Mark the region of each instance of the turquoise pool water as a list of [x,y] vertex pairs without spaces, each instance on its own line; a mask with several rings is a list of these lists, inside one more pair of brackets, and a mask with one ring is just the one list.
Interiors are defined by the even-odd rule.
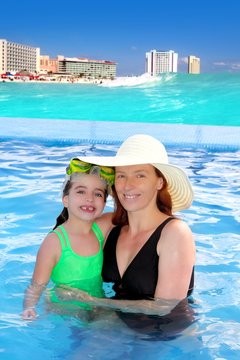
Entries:
[[[239,359],[240,353],[240,240],[239,229],[240,213],[239,208],[240,188],[240,127],[232,127],[155,124],[151,126],[143,122],[138,128],[131,123],[108,123],[80,121],[15,119],[6,121],[2,118],[0,140],[0,284],[1,288],[0,307],[0,358],[4,360],[21,360],[32,357],[36,360],[44,359],[95,359],[99,360],[112,359],[137,359],[141,360],[164,359],[215,359]],[[149,132],[164,142],[168,150],[171,163],[180,165],[186,170],[194,187],[195,199],[192,207],[181,214],[188,223],[195,236],[197,248],[196,281],[193,302],[190,306],[193,323],[178,329],[166,329],[169,336],[159,337],[159,329],[151,330],[136,318],[134,327],[130,327],[112,312],[106,313],[96,321],[85,322],[76,316],[59,314],[46,311],[43,298],[39,306],[39,318],[35,322],[27,323],[20,320],[23,293],[30,280],[34,265],[36,253],[43,238],[52,226],[61,208],[60,191],[65,167],[71,157],[81,154],[110,155],[115,153],[120,141],[133,132]],[[107,205],[108,210],[113,207],[110,200]]]
[[240,73],[222,73],[220,74],[202,74],[198,75],[178,74],[165,75],[153,81],[147,78],[121,78],[107,86],[72,84],[16,83],[0,83],[0,117],[8,117],[78,120],[86,120],[149,123],[207,125],[240,126],[240,109],[239,105],[240,93]]

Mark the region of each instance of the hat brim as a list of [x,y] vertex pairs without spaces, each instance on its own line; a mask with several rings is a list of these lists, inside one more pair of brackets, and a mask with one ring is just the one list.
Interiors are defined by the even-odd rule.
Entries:
[[145,164],[147,163],[152,165],[156,168],[163,174],[167,181],[168,185],[168,190],[171,197],[172,203],[172,211],[175,212],[189,208],[191,206],[193,199],[193,192],[192,187],[187,176],[183,170],[175,165],[158,163],[159,162],[144,162],[137,157],[116,155],[117,156],[107,156],[103,157],[99,156],[79,157],[80,160],[91,163],[97,165],[116,167],[119,166],[125,166]]

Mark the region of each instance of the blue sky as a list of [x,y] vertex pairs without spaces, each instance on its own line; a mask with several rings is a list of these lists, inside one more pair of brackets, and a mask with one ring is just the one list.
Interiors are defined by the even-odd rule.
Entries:
[[201,72],[240,71],[240,0],[201,0],[197,2],[193,0],[173,0],[169,1],[155,0],[142,1],[132,0],[69,0],[65,2],[54,1],[14,0],[1,2],[0,38],[40,48],[41,54],[53,57],[60,55],[68,57],[83,57],[117,61],[117,76],[132,75],[139,75],[145,72],[145,53],[151,49],[162,50],[175,50],[179,55],[179,71],[186,72],[185,58],[189,55],[194,55],[201,58]]

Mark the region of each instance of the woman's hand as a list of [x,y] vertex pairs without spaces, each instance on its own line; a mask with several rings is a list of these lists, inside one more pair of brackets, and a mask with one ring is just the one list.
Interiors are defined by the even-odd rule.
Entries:
[[70,287],[71,286],[62,285],[62,286],[55,289],[55,292],[59,299],[65,301],[77,301],[86,303],[91,304],[95,303],[95,298],[88,294],[88,293],[78,289]]

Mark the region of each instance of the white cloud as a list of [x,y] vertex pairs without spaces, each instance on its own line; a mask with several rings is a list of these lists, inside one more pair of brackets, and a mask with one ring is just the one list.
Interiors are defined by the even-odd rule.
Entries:
[[227,66],[230,64],[223,62],[214,62],[213,65],[218,66]]
[[181,64],[188,64],[188,57],[181,57],[183,58],[179,58],[178,62]]
[[240,63],[232,63],[231,66],[232,69],[235,70],[240,70]]
[[234,70],[232,71],[239,71],[240,69],[240,62],[230,62],[232,61],[226,62],[221,61],[217,62],[213,62],[213,65],[217,67],[225,67],[226,69],[226,70],[230,71]]

